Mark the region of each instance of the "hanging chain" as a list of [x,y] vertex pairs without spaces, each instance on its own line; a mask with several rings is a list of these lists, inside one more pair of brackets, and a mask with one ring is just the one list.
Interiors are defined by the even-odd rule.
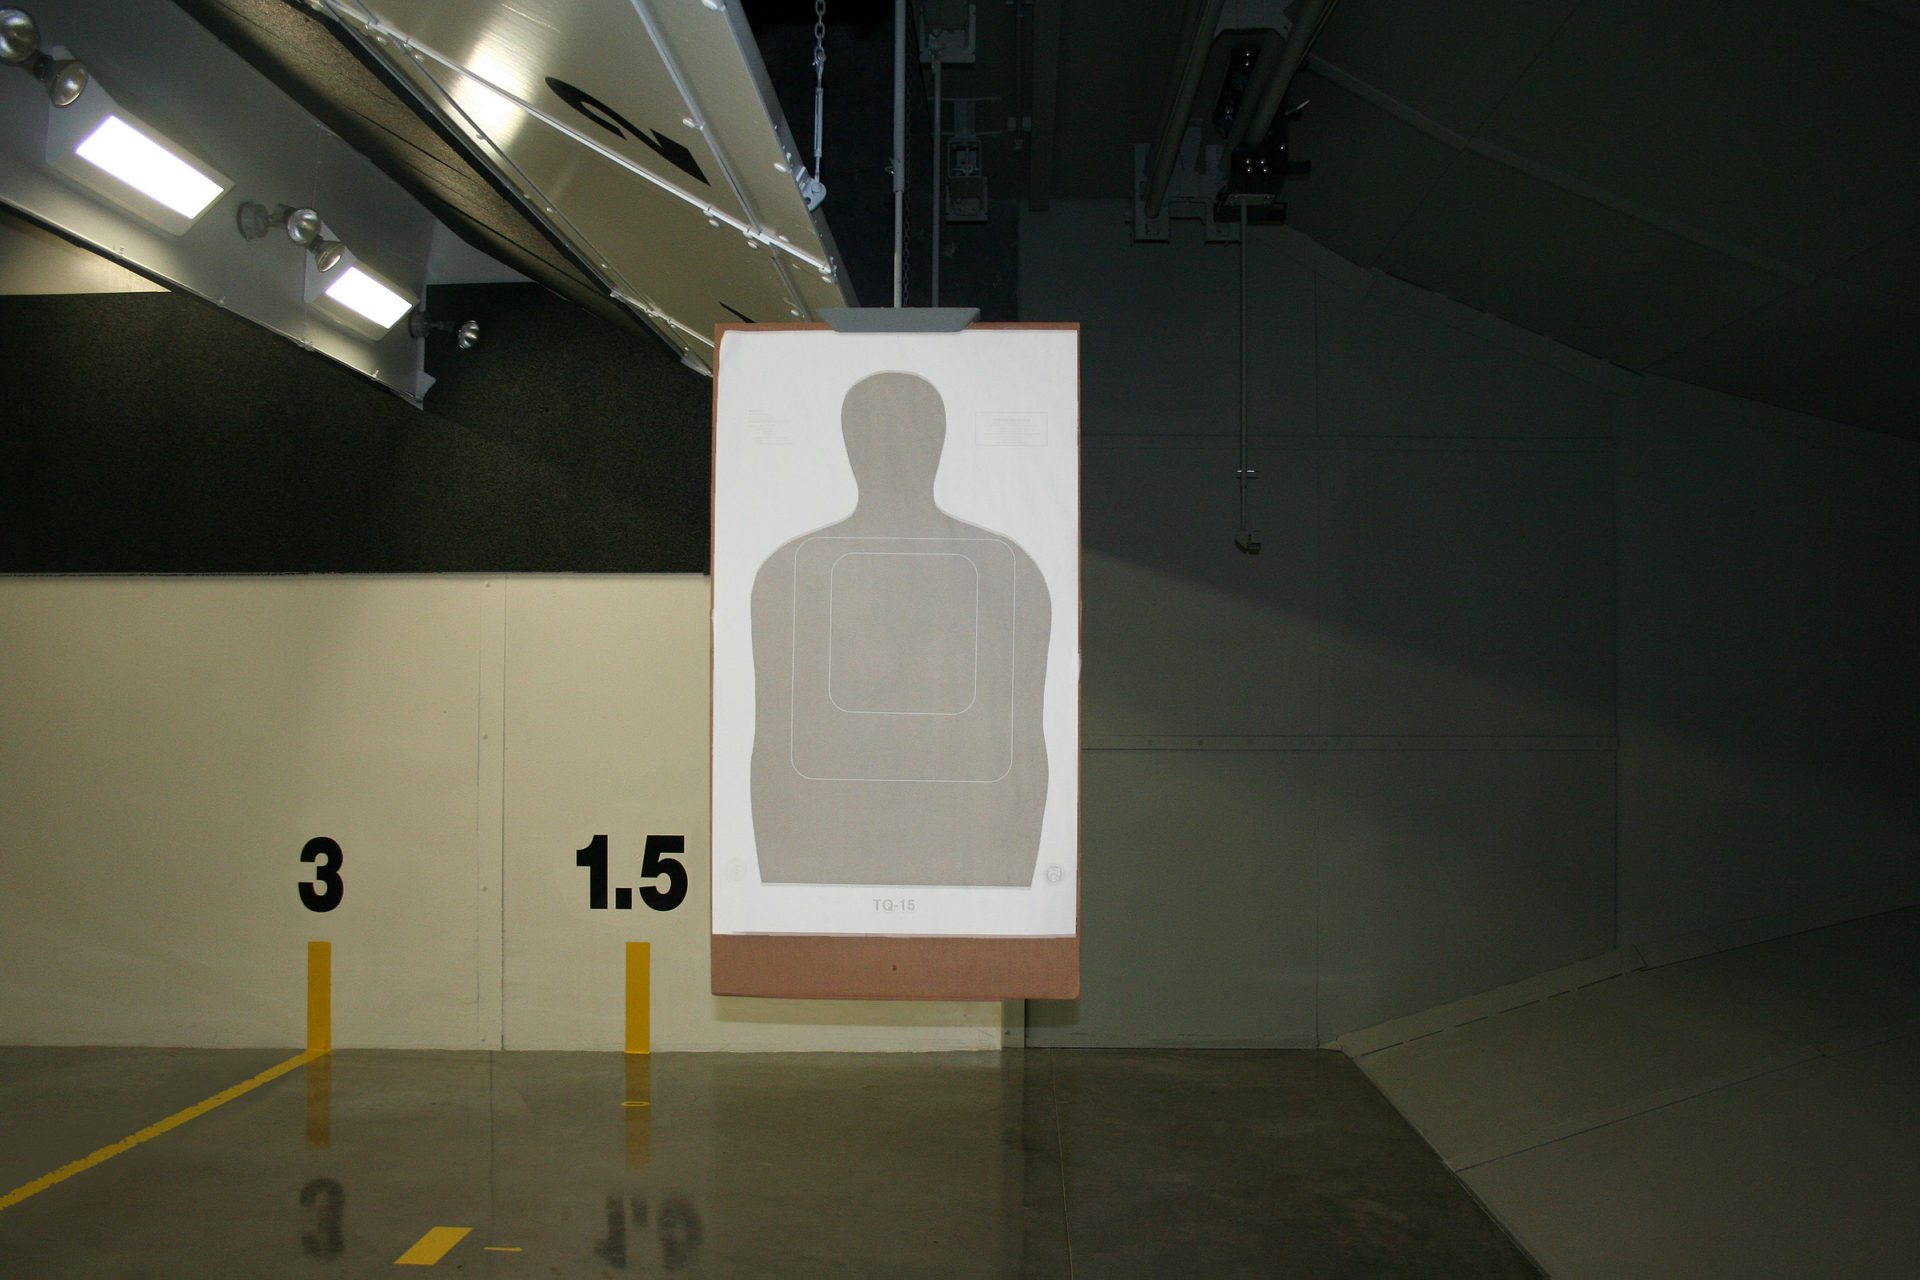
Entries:
[[825,51],[825,0],[815,0],[814,49],[813,63],[816,79],[814,102],[813,163],[811,173],[803,163],[798,168],[795,178],[808,210],[815,210],[826,198],[826,189],[820,175],[822,149]]
[[823,109],[824,97],[824,70],[826,63],[825,37],[826,0],[815,0],[814,7],[816,18],[813,31],[815,41],[813,59],[816,81],[814,109],[813,154],[814,159],[813,174],[816,179],[821,178],[822,170]]

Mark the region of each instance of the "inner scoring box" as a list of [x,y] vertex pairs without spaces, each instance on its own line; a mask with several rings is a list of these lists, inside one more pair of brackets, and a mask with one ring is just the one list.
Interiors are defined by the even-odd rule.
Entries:
[[960,715],[970,708],[978,696],[980,575],[971,558],[950,552],[849,551],[835,560],[829,574],[828,697],[837,709],[853,714],[896,715]]
[[790,761],[795,772],[809,780],[994,783],[1012,768],[1014,726],[1015,560],[1011,547],[1001,538],[823,537],[807,538],[794,556]]

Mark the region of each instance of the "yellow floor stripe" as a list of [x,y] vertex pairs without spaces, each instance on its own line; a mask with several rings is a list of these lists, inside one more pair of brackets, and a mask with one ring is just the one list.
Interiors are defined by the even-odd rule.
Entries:
[[523,1252],[522,1247],[494,1246],[483,1246],[483,1251],[506,1252]]
[[409,1265],[430,1266],[436,1264],[453,1248],[470,1233],[471,1228],[461,1227],[435,1227],[430,1229],[404,1253],[394,1261],[396,1265]]
[[198,1117],[313,1060],[317,1055],[309,1051],[288,1059],[242,1082],[142,1129],[131,1135],[16,1188],[0,1197],[0,1211],[8,1208],[73,1176]]
[[625,1053],[630,1054],[650,1054],[650,946],[644,942],[628,942],[626,946],[626,1024]]
[[327,941],[309,941],[308,946],[307,1028],[307,1048],[310,1053],[319,1054],[329,1052],[331,1048],[331,943]]

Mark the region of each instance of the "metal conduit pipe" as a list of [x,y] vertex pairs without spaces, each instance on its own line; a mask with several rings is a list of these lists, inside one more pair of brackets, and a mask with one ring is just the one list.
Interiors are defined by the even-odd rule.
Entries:
[[1183,57],[1169,86],[1159,127],[1150,150],[1147,165],[1148,187],[1145,206],[1148,217],[1158,217],[1177,158],[1187,132],[1187,125],[1225,0],[1188,0],[1182,30]]
[[942,88],[942,49],[936,42],[932,67],[932,111],[931,130],[932,152],[931,183],[932,195],[930,289],[929,306],[939,306],[940,284],[940,233],[942,214],[942,172],[944,164],[941,148]]
[[906,37],[907,9],[906,0],[894,0],[892,189],[893,201],[893,261],[892,306],[904,307],[906,163],[906,108],[907,42]]
[[1338,0],[1301,0],[1278,61],[1267,75],[1256,69],[1256,86],[1250,86],[1248,99],[1237,114],[1227,140],[1229,154],[1244,144],[1257,145],[1267,132],[1280,108],[1286,91]]

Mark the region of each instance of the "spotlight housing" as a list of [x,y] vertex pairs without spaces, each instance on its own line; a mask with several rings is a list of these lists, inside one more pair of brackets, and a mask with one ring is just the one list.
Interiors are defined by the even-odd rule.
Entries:
[[320,215],[311,208],[291,208],[282,205],[275,215],[275,221],[284,227],[285,233],[292,242],[303,247],[311,246],[320,239],[323,227]]
[[9,7],[0,9],[0,62],[20,66],[42,84],[55,107],[71,106],[86,90],[90,77],[85,65],[71,56],[57,57],[41,51],[37,21],[25,10]]
[[271,211],[262,202],[246,201],[237,210],[237,228],[244,239],[253,240],[265,238],[277,225],[293,243],[302,247],[313,257],[317,269],[324,274],[338,265],[345,255],[345,247],[340,241],[327,237],[321,216],[312,208],[280,205]]
[[43,85],[52,104],[58,108],[69,107],[81,97],[90,82],[90,74],[83,62],[72,58],[56,59],[46,54],[35,54],[30,68],[34,76]]
[[17,65],[26,62],[38,52],[39,44],[37,24],[30,14],[18,8],[0,8],[0,62]]
[[424,338],[431,332],[449,332],[454,334],[457,347],[461,350],[470,350],[480,343],[482,334],[479,322],[473,318],[457,325],[451,321],[435,321],[428,319],[426,312],[423,308],[414,312],[409,318],[409,333],[416,338]]
[[275,226],[281,227],[292,242],[303,247],[309,246],[321,237],[323,224],[319,214],[311,208],[280,204],[270,211],[264,203],[248,201],[241,205],[237,213],[238,228],[243,238],[254,240],[266,237]]

